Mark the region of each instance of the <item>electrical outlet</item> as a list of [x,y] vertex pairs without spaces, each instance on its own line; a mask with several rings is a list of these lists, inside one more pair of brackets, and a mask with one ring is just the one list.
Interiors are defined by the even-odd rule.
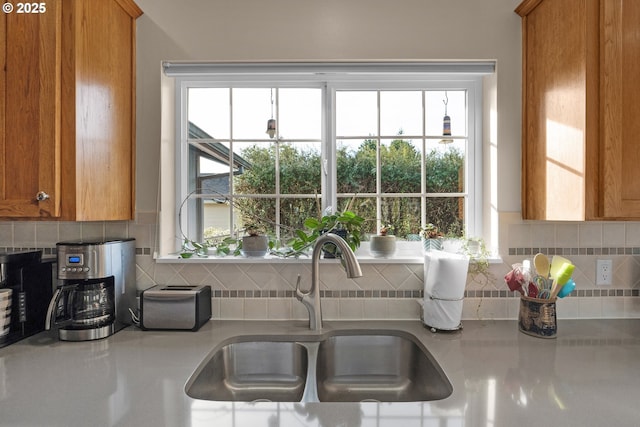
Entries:
[[612,274],[613,276],[612,267],[612,260],[596,260],[596,285],[600,286],[602,285],[606,286],[608,285],[612,285]]

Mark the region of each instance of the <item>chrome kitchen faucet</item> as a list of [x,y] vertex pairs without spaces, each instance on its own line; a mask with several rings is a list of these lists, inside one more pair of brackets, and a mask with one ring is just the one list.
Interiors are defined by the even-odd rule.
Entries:
[[355,255],[344,239],[333,233],[326,233],[319,237],[315,243],[312,255],[312,274],[311,287],[307,293],[300,291],[300,276],[298,276],[296,287],[296,298],[303,303],[309,312],[310,326],[311,330],[318,331],[322,329],[322,320],[321,305],[319,285],[319,259],[322,252],[322,248],[325,243],[331,242],[335,244],[342,253],[345,268],[348,278],[362,277],[362,271]]

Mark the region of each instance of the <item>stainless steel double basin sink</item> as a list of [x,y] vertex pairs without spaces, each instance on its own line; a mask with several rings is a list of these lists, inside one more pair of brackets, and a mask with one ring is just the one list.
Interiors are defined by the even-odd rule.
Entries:
[[186,394],[195,399],[219,401],[325,402],[354,402],[369,401],[390,402],[438,400],[448,397],[453,391],[452,385],[434,358],[415,337],[402,331],[343,331],[315,338],[311,336],[296,341],[286,336],[267,336],[256,338],[239,338],[222,346],[210,353],[191,376],[185,387]]

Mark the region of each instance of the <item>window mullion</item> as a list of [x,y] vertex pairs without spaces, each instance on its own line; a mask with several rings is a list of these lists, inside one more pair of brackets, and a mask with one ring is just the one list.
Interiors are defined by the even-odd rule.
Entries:
[[[275,158],[275,201],[275,228],[276,238],[280,239],[280,228],[279,224],[281,224],[280,208],[281,202],[280,173],[281,169],[280,160],[280,136],[279,134],[280,126],[276,125],[276,137],[273,143],[275,152],[274,154]],[[280,124],[279,109],[280,109],[279,94],[279,88],[275,88],[275,115],[276,123]]]
[[[421,193],[426,194],[427,187],[426,182],[426,162],[427,140],[425,136],[426,134],[426,119],[427,115],[426,106],[426,91],[422,90],[422,135],[423,135],[421,140],[422,144],[421,157]],[[421,218],[420,216],[421,228],[423,228],[426,224],[426,196],[423,196],[420,198],[421,202]]]
[[382,141],[381,140],[381,91],[377,91],[377,136],[378,134],[376,149],[376,225],[376,230],[381,229],[382,217],[382,203],[381,199],[382,191],[382,181],[381,148]]
[[[189,186],[189,174],[188,167],[189,163],[188,130],[187,122],[188,110],[188,91],[184,83],[175,87],[177,91],[176,98],[179,114],[179,123],[176,127],[178,144],[176,154],[179,160],[177,164],[176,173],[177,177],[176,184],[178,190],[179,200],[176,216],[179,222],[179,229],[184,233],[189,234],[188,209],[189,202],[187,199],[190,193]],[[180,236],[180,244],[182,244],[182,236]],[[185,214],[181,215],[184,207]]]
[[235,232],[236,226],[235,222],[234,183],[233,167],[235,159],[234,144],[234,129],[233,125],[234,113],[234,103],[233,98],[234,92],[232,88],[229,88],[229,157],[229,190],[228,194],[229,204],[229,223],[230,225],[229,232],[231,236],[235,236]]
[[323,119],[324,121],[321,154],[322,169],[321,174],[322,204],[323,213],[329,206],[335,211],[337,207],[337,159],[336,148],[337,144],[336,131],[336,92],[335,88],[325,84],[323,88],[323,94],[322,98],[323,106]]

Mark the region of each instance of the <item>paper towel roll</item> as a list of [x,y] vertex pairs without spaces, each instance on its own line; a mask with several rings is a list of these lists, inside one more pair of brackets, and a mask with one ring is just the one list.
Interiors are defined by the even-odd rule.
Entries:
[[424,292],[423,313],[423,321],[426,325],[436,329],[450,330],[459,328],[461,320],[464,292],[466,284],[469,261],[469,258],[465,255],[439,251],[425,252],[424,269]]

